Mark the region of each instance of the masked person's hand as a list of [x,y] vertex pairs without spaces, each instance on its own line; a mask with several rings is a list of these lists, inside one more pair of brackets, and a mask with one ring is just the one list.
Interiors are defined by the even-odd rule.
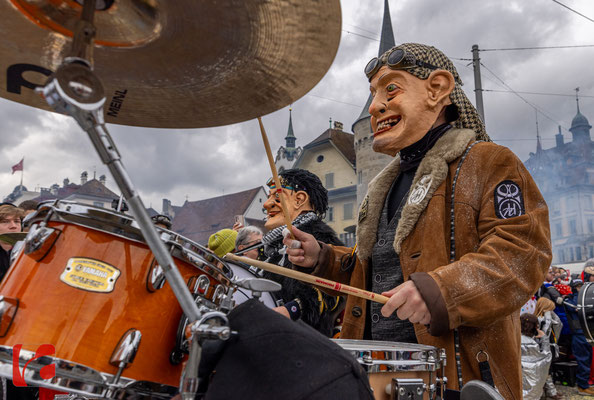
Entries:
[[294,238],[293,240],[288,234],[283,241],[283,242],[287,247],[288,260],[296,266],[307,268],[314,268],[317,264],[321,250],[320,245],[313,235],[304,232],[293,226],[292,231]]
[[426,325],[430,323],[431,318],[431,314],[425,302],[413,281],[407,281],[389,291],[381,293],[381,294],[390,298],[386,304],[382,307],[381,312],[384,317],[388,317],[396,311],[398,318],[402,320],[408,319],[411,323],[418,323]]

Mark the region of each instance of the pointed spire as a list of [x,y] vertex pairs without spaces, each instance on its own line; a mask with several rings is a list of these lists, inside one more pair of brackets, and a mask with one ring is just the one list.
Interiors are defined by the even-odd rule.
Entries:
[[[378,52],[378,57],[382,55],[386,51],[390,49],[395,46],[394,32],[392,26],[388,0],[384,0],[384,11],[380,39],[380,44]],[[370,116],[368,111],[370,104],[371,106],[372,98],[370,94],[365,105],[359,116],[353,125],[357,123],[360,120]]]
[[378,57],[388,50],[395,46],[394,34],[392,26],[388,0],[384,0],[384,13],[383,17],[381,34],[380,39],[380,44],[378,53]]
[[579,87],[577,87],[576,89],[575,87],[576,95],[577,111],[578,115],[580,113],[579,104]]
[[294,133],[292,122],[292,107],[290,107],[289,110],[290,114],[288,128],[287,137],[286,135],[285,139],[291,138],[295,138]]

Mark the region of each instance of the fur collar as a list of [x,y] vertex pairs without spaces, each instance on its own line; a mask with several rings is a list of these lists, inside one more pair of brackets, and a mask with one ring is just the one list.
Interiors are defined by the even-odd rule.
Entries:
[[[396,232],[394,243],[394,249],[398,255],[401,249],[401,244],[412,231],[421,214],[427,206],[433,194],[446,178],[449,170],[448,164],[461,156],[470,142],[475,139],[475,132],[467,129],[453,129],[444,134],[427,153],[418,168],[412,183],[407,202],[403,208],[401,217]],[[398,154],[369,184],[367,195],[361,205],[357,227],[357,250],[360,260],[370,259],[374,243],[377,238],[377,229],[385,200],[391,185],[398,175],[400,170],[400,157]]]

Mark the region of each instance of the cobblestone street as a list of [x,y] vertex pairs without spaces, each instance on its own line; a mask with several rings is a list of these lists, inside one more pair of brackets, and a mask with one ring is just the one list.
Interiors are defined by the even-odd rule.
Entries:
[[594,396],[587,396],[579,395],[578,392],[577,386],[573,387],[558,385],[556,385],[557,390],[561,393],[564,394],[567,400],[590,399],[590,398],[594,399]]

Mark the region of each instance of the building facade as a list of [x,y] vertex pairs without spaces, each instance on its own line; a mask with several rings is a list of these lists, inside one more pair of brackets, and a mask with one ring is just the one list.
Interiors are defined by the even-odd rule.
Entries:
[[591,139],[590,132],[591,126],[588,120],[580,111],[578,102],[577,115],[573,118],[570,130],[573,139],[566,143],[559,127],[559,132],[556,136],[556,144],[554,148],[543,150],[539,139],[536,152],[531,154],[525,164],[537,183],[548,205],[553,249],[553,263],[565,263],[580,262],[594,257],[594,143]]
[[334,122],[334,127],[325,131],[319,136],[304,147],[302,153],[293,167],[307,170],[317,175],[327,190],[329,207],[324,220],[337,234],[344,243],[350,246],[355,244],[355,230],[358,212],[357,203],[357,186],[354,144],[354,135],[343,131],[341,122]]

